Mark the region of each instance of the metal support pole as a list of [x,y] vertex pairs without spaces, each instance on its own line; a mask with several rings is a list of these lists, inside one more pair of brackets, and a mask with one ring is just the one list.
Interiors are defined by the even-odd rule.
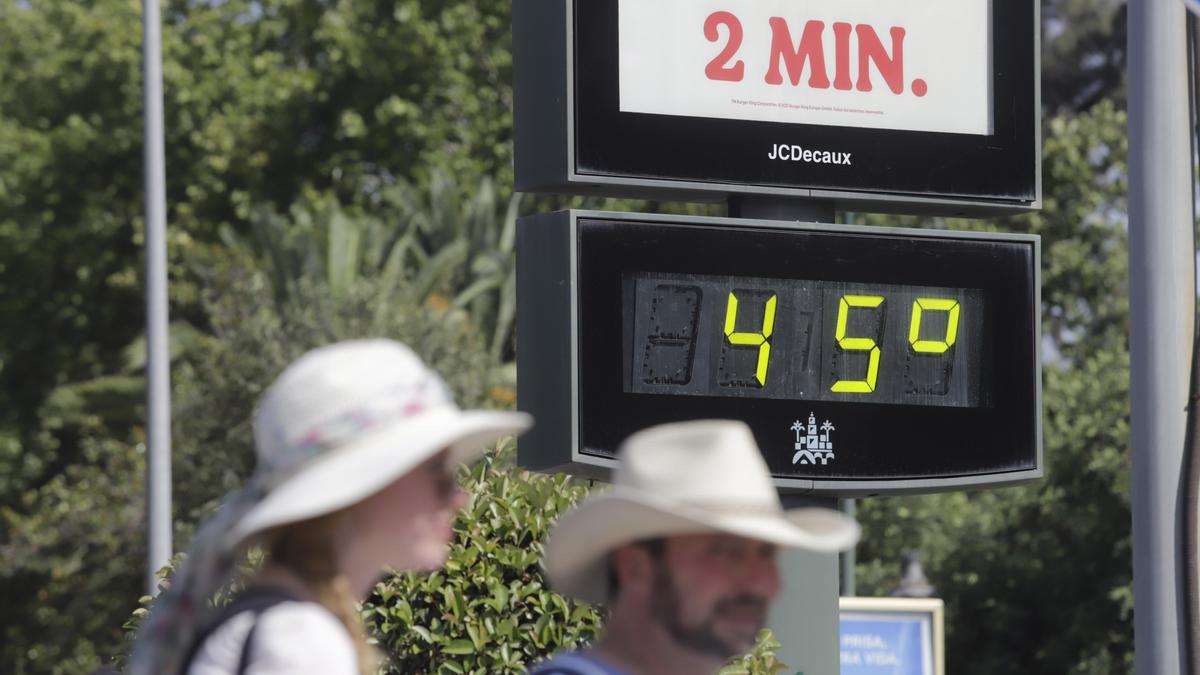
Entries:
[[[780,596],[772,605],[768,619],[768,626],[781,646],[776,653],[777,660],[788,666],[786,674],[800,673],[804,675],[836,675],[840,669],[839,606],[839,563],[837,554],[825,554],[799,550],[788,550],[779,552],[779,564],[783,587]],[[815,506],[837,509],[837,500],[786,496],[782,497],[786,509]]]
[[[818,675],[836,674],[840,668],[839,631],[839,560],[837,554],[822,554],[804,551],[782,551],[778,557],[783,586],[781,595],[771,608],[767,624],[782,647],[776,653],[778,660],[788,666],[787,674]],[[812,202],[758,197],[730,198],[729,215],[733,217],[792,221],[834,223],[836,213],[832,202]],[[838,509],[837,500],[783,495],[784,507],[789,509],[807,506],[819,506],[832,509]]]
[[1186,35],[1185,7],[1177,0],[1132,0],[1129,4],[1129,193],[1133,501],[1135,658],[1137,673],[1179,674],[1184,660],[1180,620],[1183,614],[1183,553],[1181,542],[1182,471],[1190,356],[1194,329],[1195,273]]
[[147,593],[157,595],[156,572],[169,562],[172,554],[170,395],[169,345],[167,279],[165,162],[161,38],[161,23],[158,0],[143,0],[144,150],[146,204],[145,209],[146,334],[147,350],[147,512],[148,528]]
[[[841,579],[841,595],[849,597],[857,595],[856,582],[856,549],[852,548],[840,555]],[[852,518],[856,519],[857,511],[857,504],[855,499],[846,499],[841,502],[841,511]]]
[[836,215],[835,205],[831,202],[819,201],[798,201],[794,199],[753,196],[748,197],[736,196],[728,200],[728,213],[729,217],[789,221],[834,223]]

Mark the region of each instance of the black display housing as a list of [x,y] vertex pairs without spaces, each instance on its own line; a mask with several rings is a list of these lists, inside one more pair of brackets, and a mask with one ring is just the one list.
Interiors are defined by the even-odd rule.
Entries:
[[[708,418],[742,419],[750,425],[780,489],[843,496],[896,492],[923,492],[1022,482],[1042,476],[1039,298],[1039,238],[1028,236],[607,213],[565,212],[522,219],[518,231],[518,325],[519,407],[534,414],[539,424],[520,442],[520,464],[537,469],[557,468],[602,477],[614,466],[617,447],[633,431],[664,422]],[[983,379],[988,390],[986,406],[957,407],[633,393],[623,383],[631,324],[623,314],[629,287],[622,277],[643,272],[811,279],[857,283],[981,289],[985,297]],[[791,426],[810,417],[836,425],[836,459],[828,464],[796,465]]]

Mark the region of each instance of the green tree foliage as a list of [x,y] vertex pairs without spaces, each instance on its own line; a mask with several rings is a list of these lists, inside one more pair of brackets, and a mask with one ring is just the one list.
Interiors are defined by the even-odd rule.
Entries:
[[[261,275],[250,275],[213,290],[221,295],[212,308],[215,333],[200,340],[175,366],[176,415],[174,456],[176,541],[184,546],[197,519],[209,513],[218,496],[243,480],[252,463],[248,421],[255,397],[284,364],[308,348],[341,338],[363,335],[390,335],[410,343],[434,366],[447,373],[459,399],[480,404],[491,394],[489,361],[478,334],[465,312],[418,305],[402,292],[387,292],[364,282],[348,293],[336,295],[316,284],[302,285],[281,305],[274,305],[270,288]],[[0,572],[7,604],[0,656],[17,673],[78,673],[112,656],[122,643],[112,628],[136,606],[144,565],[144,459],[141,446],[93,428],[89,434],[81,431],[85,456],[38,490],[29,492],[18,508],[0,511],[6,538],[0,549]],[[71,416],[83,419],[75,425],[102,423],[84,409],[71,408]],[[393,310],[385,314],[374,311],[382,302]]]
[[0,508],[0,529],[5,535],[0,547],[0,577],[5,610],[0,621],[0,655],[7,673],[86,673],[111,656],[121,643],[121,631],[114,619],[134,606],[127,600],[142,593],[145,552],[142,519],[144,459],[141,445],[108,438],[96,429],[81,438],[82,457],[35,491],[26,493],[14,508]]
[[[501,184],[511,184],[511,104],[508,3],[499,1],[319,0],[170,0],[163,9],[168,182],[176,310],[194,314],[194,281],[179,263],[182,249],[217,241],[222,226],[246,233],[254,205],[266,203],[284,211],[311,189],[336,195],[342,204],[366,207],[383,190],[405,178],[423,186],[432,174],[498,176]],[[129,0],[0,0],[0,221],[0,271],[7,280],[0,293],[0,420],[25,432],[38,428],[38,408],[54,386],[116,371],[122,349],[140,332],[139,248],[142,219],[140,2]],[[63,447],[68,463],[75,447]]]
[[[947,603],[947,671],[987,675],[1013,673],[1108,675],[1133,672],[1129,428],[1127,255],[1125,230],[1126,158],[1125,115],[1106,103],[1083,115],[1050,120],[1045,143],[1045,207],[1040,213],[986,225],[1043,236],[1044,439],[1047,470],[1045,479],[1022,488],[865,501],[858,512],[866,533],[860,549],[859,591],[883,595],[897,586],[901,549],[917,546],[922,552],[927,573]],[[979,227],[981,223],[953,222],[950,227]]]
[[[43,618],[77,602],[65,572],[83,554],[124,562],[119,582],[96,565],[86,587],[89,616],[126,613],[125,592],[137,587],[140,523],[125,521],[108,528],[86,525],[86,516],[117,521],[140,508],[141,469],[110,473],[105,466],[115,452],[132,468],[140,459],[140,371],[125,354],[142,330],[140,253],[142,221],[140,1],[132,0],[0,0],[0,521],[0,577],[0,632],[0,660],[31,672],[77,672],[71,652],[87,657],[111,641],[110,620],[57,624]],[[385,207],[409,181],[428,187],[436,174],[507,177],[511,160],[507,2],[322,2],[315,0],[175,0],[163,7],[172,312],[182,323],[212,333],[201,291],[229,255],[226,242],[253,240],[260,223],[298,203],[321,217],[335,208],[351,221],[373,215],[383,229],[408,225]],[[485,259],[494,243],[480,239],[422,280],[433,287],[457,276],[482,283],[455,311],[493,312],[487,352],[511,351],[510,307],[499,298],[512,270],[487,267]],[[407,229],[417,241],[409,257],[438,255],[442,221]],[[95,491],[130,501],[84,514],[68,507],[95,498]],[[498,223],[453,217],[455,226],[470,222],[498,237]],[[185,517],[196,508],[184,482],[180,488]],[[35,561],[27,553],[31,539],[40,540]],[[98,541],[116,529],[124,533],[120,540]]]
[[[102,9],[75,2],[27,3],[4,0],[0,5],[0,196],[0,311],[0,423],[19,430],[24,444],[39,426],[38,413],[47,393],[58,385],[117,371],[121,350],[138,331],[140,311],[134,227],[140,212],[139,35],[131,28],[139,19],[130,2],[110,2]],[[40,449],[37,465],[2,466],[0,475],[40,484],[71,461],[75,446]],[[5,489],[0,500],[9,501],[14,493]]]
[[1125,77],[1127,28],[1126,23],[1126,2],[1122,0],[1042,0],[1042,81],[1042,103],[1049,114],[1083,111],[1104,100],[1124,100],[1126,94]]
[[[514,301],[504,293],[512,273],[511,239],[516,207],[498,201],[486,180],[463,187],[444,184],[421,195],[397,186],[386,218],[352,218],[333,200],[312,195],[282,217],[269,207],[254,210],[252,238],[229,237],[221,255],[201,246],[182,261],[206,285],[199,302],[204,314],[204,331],[175,326],[173,333],[179,355],[174,364],[176,541],[185,545],[191,528],[220,495],[243,480],[253,462],[247,418],[259,391],[282,367],[308,348],[341,338],[385,334],[412,344],[432,365],[447,373],[460,401],[510,407],[515,399],[513,367],[500,359],[511,340],[511,330],[499,330]],[[144,475],[138,410],[142,394],[142,346],[136,341],[125,350],[117,373],[55,388],[37,414],[42,428],[33,440],[45,446],[74,443],[84,452],[44,483],[15,493],[16,504],[0,510],[0,590],[8,607],[30,610],[5,612],[0,619],[0,658],[24,672],[77,672],[116,649],[112,620],[131,611],[144,560],[142,507]],[[0,455],[29,463],[40,457],[10,435],[0,435]],[[80,623],[60,611],[67,606],[95,619]],[[73,510],[74,503],[99,505],[97,509]],[[475,317],[487,320],[486,333]],[[85,584],[75,575],[86,569]]]

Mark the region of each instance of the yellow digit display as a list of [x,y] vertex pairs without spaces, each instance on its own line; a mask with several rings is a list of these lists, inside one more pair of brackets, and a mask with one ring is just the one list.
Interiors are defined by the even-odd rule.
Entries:
[[[911,317],[909,335],[909,342],[915,352],[929,354],[938,354],[945,353],[956,342],[960,313],[960,304],[953,299],[918,298],[914,301]],[[946,334],[944,340],[920,340],[920,330],[924,311],[943,311],[948,312]]]
[[763,324],[760,332],[736,332],[736,323],[738,312],[738,300],[734,292],[729,292],[724,331],[726,338],[731,345],[742,346],[759,346],[756,370],[756,379],[760,386],[765,386],[769,364],[770,350],[770,338],[774,329],[777,301],[777,295],[773,294],[767,301],[764,310]]
[[874,393],[878,376],[880,356],[880,350],[875,339],[868,337],[847,337],[846,332],[850,308],[873,308],[880,307],[884,301],[883,296],[865,295],[844,295],[840,298],[836,327],[835,340],[844,351],[869,351],[869,361],[865,380],[837,380],[830,389],[836,393]]
[[674,393],[703,396],[731,396],[768,399],[916,405],[927,407],[979,407],[982,401],[981,372],[984,323],[984,291],[978,289],[794,279],[723,277],[712,275],[657,274],[635,279],[635,319],[625,374],[632,392],[653,394]]

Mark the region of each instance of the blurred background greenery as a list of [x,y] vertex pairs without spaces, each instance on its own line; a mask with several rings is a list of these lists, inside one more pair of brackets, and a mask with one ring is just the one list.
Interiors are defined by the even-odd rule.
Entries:
[[[192,527],[253,465],[248,423],[253,399],[285,363],[309,347],[338,338],[381,334],[409,342],[444,373],[464,404],[511,408],[515,401],[513,224],[517,215],[585,203],[579,200],[513,195],[510,12],[508,0],[166,0],[163,13],[173,365],[176,547],[185,549]],[[125,650],[123,627],[143,594],[144,467],[140,0],[0,0],[0,669],[16,675],[89,672]],[[1125,9],[1117,0],[1043,0],[1044,210],[1027,216],[982,222],[844,215],[857,222],[1032,232],[1043,236],[1046,479],[1025,488],[863,501],[857,512],[867,534],[858,552],[858,592],[885,595],[899,581],[901,550],[920,548],[928,575],[946,601],[948,673],[1041,675],[1132,673],[1126,257]],[[461,520],[452,566],[439,578],[395,577],[364,608],[399,672],[510,672],[537,655],[590,638],[600,615],[545,591],[530,556],[548,519],[588,489],[562,477],[529,476],[513,466],[509,447],[463,478],[482,492]],[[721,206],[589,201],[586,205],[720,214]],[[762,650],[733,671],[768,672],[774,667]]]

